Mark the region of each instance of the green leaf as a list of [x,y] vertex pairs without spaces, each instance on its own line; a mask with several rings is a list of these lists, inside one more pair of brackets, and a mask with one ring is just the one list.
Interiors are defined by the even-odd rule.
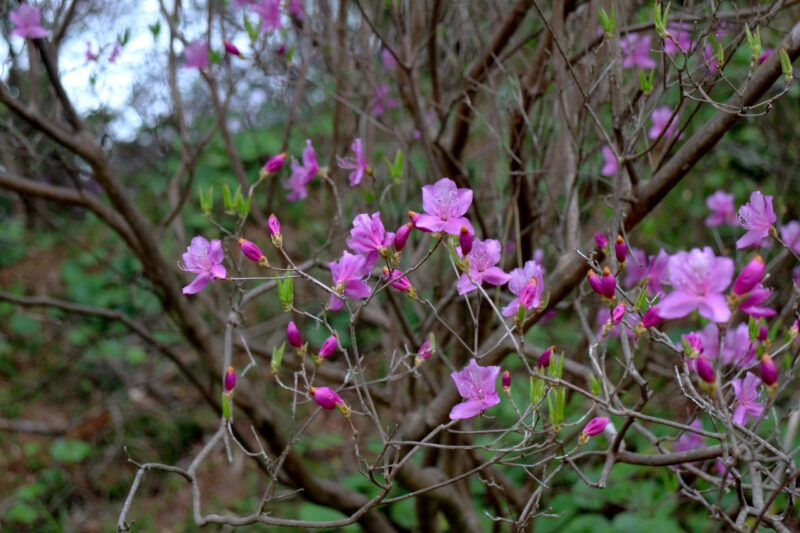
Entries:
[[126,28],[121,38],[118,38],[118,42],[124,47],[127,43],[129,41],[130,33],[129,28],[126,27]]
[[223,183],[223,198],[224,206],[226,213],[233,214],[233,209],[234,205],[231,197],[231,193],[227,183]]
[[279,279],[277,283],[279,298],[280,302],[286,311],[290,311],[293,303],[293,278],[288,270],[284,275],[283,279]]
[[8,521],[29,524],[34,523],[39,517],[39,513],[34,507],[27,503],[23,502],[16,502],[9,507],[4,516],[4,519]]
[[272,373],[277,373],[281,365],[282,359],[284,354],[285,346],[286,342],[285,341],[278,347],[274,347],[272,352],[271,361],[271,367]]
[[154,39],[156,39],[160,33],[161,27],[161,23],[159,19],[155,24],[149,25],[148,26]]
[[83,440],[69,439],[58,439],[51,444],[49,449],[50,455],[56,460],[65,463],[75,463],[80,462],[89,456],[92,450],[90,444]]

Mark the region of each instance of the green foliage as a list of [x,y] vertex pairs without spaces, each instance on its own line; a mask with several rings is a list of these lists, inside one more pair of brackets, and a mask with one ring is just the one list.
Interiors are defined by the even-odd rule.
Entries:
[[57,461],[65,463],[77,463],[82,461],[88,457],[92,451],[90,444],[82,440],[68,439],[56,439],[49,448],[50,455]]

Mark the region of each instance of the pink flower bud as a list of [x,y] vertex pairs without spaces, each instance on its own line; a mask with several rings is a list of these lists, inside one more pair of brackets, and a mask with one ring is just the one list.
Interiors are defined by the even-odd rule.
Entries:
[[261,261],[265,257],[259,247],[254,243],[245,239],[241,238],[238,241],[238,242],[244,255],[250,259],[257,262]]
[[698,375],[701,379],[707,383],[712,384],[715,382],[715,376],[713,367],[710,361],[706,357],[701,355],[697,359],[695,363],[695,367]]
[[589,436],[593,436],[598,434],[602,432],[610,421],[608,417],[595,417],[587,424],[583,430],[583,433],[585,433]]
[[402,251],[405,246],[411,231],[414,226],[412,222],[408,222],[400,227],[397,231],[395,235],[394,242],[394,246],[395,250],[399,252]]
[[226,370],[224,378],[224,388],[225,392],[230,392],[235,386],[237,377],[234,368],[230,365]]
[[659,314],[659,305],[657,304],[652,306],[651,306],[645,314],[641,322],[643,327],[648,328],[656,325],[661,322],[662,319]]
[[754,289],[761,279],[765,269],[765,264],[763,260],[759,255],[755,255],[753,259],[744,267],[735,280],[732,288],[734,293],[738,295],[742,295],[747,293]]
[[614,246],[615,250],[615,254],[618,262],[620,263],[624,263],[626,258],[627,247],[625,242],[622,236],[618,235]]
[[281,234],[281,228],[280,223],[275,214],[271,214],[268,219],[268,229],[271,235]]
[[602,294],[601,282],[601,278],[594,271],[590,269],[587,273],[587,278],[590,285],[593,290],[598,294]]
[[[409,218],[412,224],[416,227],[416,224],[421,215],[418,213],[411,210],[409,210],[408,213]],[[426,232],[429,231],[421,228],[417,228]]]
[[680,336],[685,339],[693,353],[694,354],[685,354],[691,357],[695,357],[695,356],[704,352],[704,347],[702,337],[698,334],[694,332],[689,332],[691,333]]
[[405,291],[410,289],[412,286],[409,280],[405,276],[401,276],[400,272],[396,270],[391,270],[386,266],[384,266],[383,269],[384,276],[386,280],[391,280],[390,285],[396,289]]
[[264,169],[269,172],[274,172],[280,169],[283,165],[286,159],[286,152],[274,155],[268,159],[264,166]]
[[502,379],[501,382],[504,389],[510,387],[511,383],[510,371],[506,369],[502,375]]
[[604,249],[608,244],[608,239],[603,233],[597,232],[596,232],[594,236],[595,241],[597,245],[600,249]]
[[309,387],[309,391],[312,395],[315,402],[324,409],[331,410],[335,408],[338,404],[342,404],[344,403],[341,397],[332,389],[328,387],[312,387]]
[[545,368],[549,367],[551,355],[556,349],[555,345],[554,345],[544,351],[540,356],[537,363],[537,368]]
[[238,48],[232,43],[230,41],[224,40],[223,39],[223,44],[225,49],[227,53],[240,57],[242,57],[242,55]]
[[766,352],[761,356],[760,371],[761,379],[766,386],[771,387],[776,386],[778,378],[776,367],[770,355]]
[[287,326],[287,338],[290,344],[296,348],[301,348],[303,344],[301,336],[299,330],[293,321],[290,321]]
[[338,341],[335,335],[331,335],[325,340],[319,350],[319,356],[324,358],[329,356],[335,351],[338,346]]
[[625,303],[624,301],[615,306],[612,312],[612,318],[614,325],[618,325],[621,321],[624,316],[625,312]]
[[767,341],[769,337],[768,330],[764,324],[762,323],[759,330],[758,339],[759,341],[763,342]]
[[460,229],[459,238],[459,244],[460,242],[462,256],[466,256],[472,249],[473,241],[473,236],[469,233],[469,229],[463,224]]
[[600,294],[610,299],[614,297],[615,294],[616,282],[615,278],[608,267],[605,267],[601,278],[600,289],[601,289]]
[[432,353],[430,340],[425,340],[420,347],[418,351],[418,356],[422,359],[427,359]]

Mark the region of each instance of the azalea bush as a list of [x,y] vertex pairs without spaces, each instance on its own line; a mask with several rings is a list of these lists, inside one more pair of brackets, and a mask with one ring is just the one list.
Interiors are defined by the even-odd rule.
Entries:
[[[34,280],[7,275],[2,289],[8,406],[1,439],[18,444],[8,460],[31,465],[33,434],[50,437],[52,467],[10,479],[0,512],[8,524],[49,527],[80,507],[80,497],[55,480],[92,471],[89,493],[112,493],[111,520],[118,531],[172,528],[178,522],[273,528],[337,528],[385,531],[796,530],[800,403],[797,390],[800,199],[796,177],[797,95],[792,63],[800,52],[800,14],[792,3],[767,6],[516,2],[501,9],[492,3],[237,1],[204,5],[158,2],[156,12],[134,11],[142,24],[81,46],[79,68],[90,69],[89,87],[98,95],[115,81],[115,68],[145,49],[140,82],[123,109],[79,109],[64,66],[81,25],[115,12],[115,3],[11,3],[3,16],[9,60],[0,85],[0,188],[9,254],[0,264],[10,269],[41,249],[44,257],[16,270],[37,273]],[[174,497],[184,517],[153,517],[152,497]],[[57,369],[30,366],[43,331]],[[38,394],[67,409],[52,415]],[[61,392],[50,389],[51,376],[65,376]],[[61,268],[54,284],[43,271]]]

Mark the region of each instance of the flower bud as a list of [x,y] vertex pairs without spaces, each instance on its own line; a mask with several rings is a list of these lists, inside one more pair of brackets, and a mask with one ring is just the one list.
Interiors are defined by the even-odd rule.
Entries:
[[769,353],[766,352],[761,355],[760,373],[762,381],[767,387],[775,387],[778,379],[776,367]]
[[279,154],[270,157],[269,160],[264,164],[264,169],[269,172],[274,172],[280,169],[283,165],[286,159],[286,152]]
[[261,263],[267,261],[264,255],[258,246],[254,243],[245,239],[241,238],[238,241],[238,242],[244,255],[250,259],[257,262]]
[[590,285],[593,290],[597,293],[602,295],[601,286],[601,278],[594,271],[590,269],[587,273],[587,278]]
[[[421,215],[418,213],[411,210],[409,210],[408,213],[409,218],[412,224],[416,227],[416,223],[419,218]],[[425,231],[427,230],[423,230],[421,231]]]
[[608,244],[608,239],[604,234],[600,232],[596,232],[594,235],[594,238],[597,245],[601,250],[605,248]]
[[792,340],[797,338],[800,327],[798,324],[798,320],[795,319],[792,325],[789,330],[789,335]]
[[715,384],[715,376],[714,369],[710,361],[706,357],[701,355],[697,358],[695,362],[695,366],[698,376],[705,382],[709,384]]
[[273,214],[271,214],[268,219],[267,223],[268,229],[270,233],[272,242],[276,248],[282,248],[282,243],[281,226],[279,221],[277,217]]
[[527,308],[531,308],[536,300],[537,290],[537,280],[533,277],[522,289],[519,294],[519,304]]
[[659,314],[659,305],[657,304],[650,307],[642,319],[641,323],[643,327],[648,328],[656,325],[663,320]]
[[625,312],[625,302],[623,301],[616,306],[613,310],[611,315],[614,325],[618,325],[621,321],[624,316]]
[[235,386],[237,377],[234,368],[230,365],[226,370],[224,378],[224,389],[226,393],[232,391]]
[[338,346],[338,341],[335,335],[331,335],[325,340],[319,350],[319,357],[325,358],[332,354]]
[[545,368],[549,367],[551,355],[556,349],[555,344],[544,351],[540,356],[537,363],[537,368]]
[[587,424],[583,430],[588,436],[594,436],[602,432],[610,421],[608,417],[595,417]]
[[473,241],[473,236],[469,232],[468,228],[463,224],[460,229],[459,238],[459,243],[461,247],[462,256],[466,256],[472,249]]
[[395,235],[394,242],[394,246],[395,250],[399,252],[402,251],[405,246],[411,231],[414,226],[412,222],[408,222],[400,227],[397,231]]
[[396,270],[390,270],[386,265],[383,268],[384,277],[386,280],[390,280],[390,285],[395,288],[399,290],[406,291],[412,289],[412,286],[409,280],[404,276],[402,276],[400,272]]
[[301,336],[299,330],[293,321],[290,321],[287,326],[287,337],[290,344],[296,348],[301,348],[303,344]]
[[685,339],[688,346],[689,352],[685,354],[691,359],[697,358],[700,354],[704,352],[704,347],[702,337],[698,334],[694,332],[690,332],[689,334],[681,335],[682,339]]
[[603,274],[600,280],[600,294],[604,296],[609,299],[613,298],[615,294],[616,282],[615,278],[608,267],[604,267]]
[[502,375],[502,379],[501,381],[503,389],[504,388],[506,388],[510,387],[511,383],[510,371],[506,369]]
[[765,325],[766,324],[761,323],[758,336],[757,339],[763,343],[768,342],[769,338],[769,334],[768,330]]
[[615,247],[615,253],[617,261],[621,264],[625,262],[627,249],[626,243],[621,235],[618,235],[615,244],[614,249]]
[[418,351],[418,357],[422,359],[427,359],[432,353],[431,344],[430,340],[425,340],[420,347]]
[[225,49],[227,53],[240,57],[242,57],[242,55],[238,48],[232,43],[230,41],[224,40],[223,39],[223,44]]
[[754,289],[762,277],[765,269],[765,264],[763,260],[759,255],[755,255],[753,259],[745,266],[734,281],[732,289],[734,293],[740,296],[749,292]]
[[315,402],[324,409],[331,410],[335,408],[339,404],[344,404],[344,402],[337,392],[329,387],[314,387],[312,386],[308,388],[311,395],[312,395]]

